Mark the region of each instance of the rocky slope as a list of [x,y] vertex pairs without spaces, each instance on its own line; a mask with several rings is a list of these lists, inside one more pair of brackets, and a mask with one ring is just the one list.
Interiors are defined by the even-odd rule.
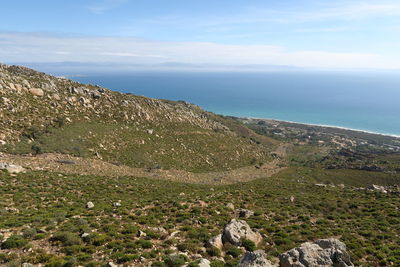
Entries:
[[32,153],[57,152],[86,157],[94,157],[118,164],[140,167],[174,168],[195,171],[222,170],[245,166],[255,162],[268,160],[268,147],[250,137],[248,129],[244,137],[237,123],[204,111],[194,105],[184,102],[178,102],[154,99],[111,91],[94,85],[85,85],[63,78],[58,78],[23,67],[0,65],[0,150],[12,153]]

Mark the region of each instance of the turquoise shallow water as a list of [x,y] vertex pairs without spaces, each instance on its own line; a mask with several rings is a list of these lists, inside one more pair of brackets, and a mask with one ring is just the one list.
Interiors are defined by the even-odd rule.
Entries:
[[177,73],[165,72],[137,72],[133,73],[109,74],[89,74],[82,77],[73,77],[78,82],[97,84],[114,90],[152,97],[174,100],[184,100],[198,105],[205,109],[219,114],[248,117],[271,118],[306,123],[337,126],[374,132],[386,134],[400,135],[400,73],[296,72],[245,73],[199,73],[181,72]]

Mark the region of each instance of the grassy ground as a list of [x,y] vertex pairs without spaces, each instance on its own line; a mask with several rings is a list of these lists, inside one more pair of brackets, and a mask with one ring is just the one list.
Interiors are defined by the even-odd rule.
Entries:
[[[4,172],[0,172],[0,228],[4,235],[14,235],[1,245],[0,264],[15,266],[20,262],[42,263],[48,266],[72,266],[76,264],[87,266],[96,266],[111,261],[139,266],[152,262],[156,266],[179,266],[180,259],[169,256],[179,250],[187,252],[187,262],[195,262],[195,253],[213,261],[213,266],[219,266],[215,256],[220,252],[203,248],[207,239],[221,232],[225,224],[235,215],[225,205],[232,202],[236,208],[246,208],[256,211],[255,215],[246,219],[253,229],[259,230],[265,238],[259,247],[265,250],[272,260],[281,253],[303,242],[319,238],[338,237],[346,244],[356,266],[398,266],[400,262],[400,219],[399,212],[400,198],[393,195],[352,190],[352,186],[364,186],[371,183],[384,184],[398,183],[400,178],[395,175],[356,171],[326,171],[315,169],[291,167],[270,178],[224,186],[197,185],[130,177],[109,177],[68,175],[45,172],[33,172],[11,176]],[[226,266],[235,266],[242,252],[226,246],[228,252],[225,258]],[[315,182],[345,183],[345,188],[315,186]],[[92,209],[86,209],[85,204],[91,200],[96,206]],[[137,237],[137,230],[146,232],[147,236]],[[122,207],[112,207],[117,200],[121,200]],[[168,232],[161,232],[154,227],[164,227]],[[81,233],[89,233],[88,237],[81,238]],[[290,201],[292,195],[295,201]]]
[[25,138],[14,146],[9,146],[8,152],[20,154],[36,152],[43,153],[54,152],[74,155],[75,156],[96,158],[100,157],[106,161],[134,167],[149,168],[178,169],[197,172],[227,170],[246,166],[260,162],[270,161],[269,152],[271,148],[259,144],[247,137],[240,137],[234,134],[223,133],[182,123],[165,123],[161,125],[147,124],[143,123],[139,125],[120,123],[104,123],[82,122],[48,129],[45,133],[38,134],[33,143],[30,139]]

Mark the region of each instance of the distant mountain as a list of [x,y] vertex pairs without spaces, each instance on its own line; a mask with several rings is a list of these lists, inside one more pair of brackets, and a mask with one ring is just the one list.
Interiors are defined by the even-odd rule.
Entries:
[[264,65],[258,64],[236,65],[210,64],[195,64],[179,62],[167,62],[156,64],[143,64],[125,63],[105,62],[101,63],[97,62],[96,63],[84,62],[39,62],[19,62],[14,64],[26,66],[49,73],[58,75],[62,73],[70,74],[74,75],[78,74],[107,72],[108,73],[136,71],[217,71],[239,71],[244,72],[249,71],[253,72],[264,71],[289,71],[312,70],[310,69],[286,65]]

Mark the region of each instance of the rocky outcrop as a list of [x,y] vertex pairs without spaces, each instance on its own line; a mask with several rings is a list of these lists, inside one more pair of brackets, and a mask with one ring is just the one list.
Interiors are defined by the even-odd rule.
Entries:
[[260,243],[262,239],[261,235],[257,232],[254,232],[246,222],[242,220],[233,219],[225,226],[224,231],[222,237],[223,242],[228,242],[234,245],[239,246],[241,245],[241,240],[243,239],[247,239],[252,241],[256,244]]
[[262,250],[256,250],[258,251],[250,252],[246,252],[244,256],[241,259],[238,265],[238,267],[272,267],[277,266],[272,264],[269,260],[267,260],[265,252]]
[[280,264],[281,267],[318,267],[322,266],[347,267],[354,266],[350,260],[350,258],[346,250],[345,244],[340,241],[336,239],[330,238],[332,239],[321,239],[314,242],[307,242],[302,244],[298,247],[292,249],[284,253],[279,256]]

